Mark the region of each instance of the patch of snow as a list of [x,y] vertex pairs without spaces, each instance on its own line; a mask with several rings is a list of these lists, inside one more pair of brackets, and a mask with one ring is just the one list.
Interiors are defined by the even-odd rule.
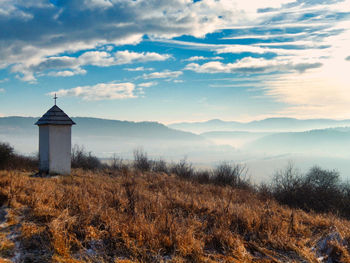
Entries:
[[341,245],[346,245],[346,241],[342,238],[341,234],[336,230],[334,231],[328,235],[320,239],[312,249],[312,251],[316,253],[317,260],[320,262],[325,263],[332,263],[333,261],[331,257],[331,254],[334,248],[334,247],[331,243],[331,242],[335,242]]

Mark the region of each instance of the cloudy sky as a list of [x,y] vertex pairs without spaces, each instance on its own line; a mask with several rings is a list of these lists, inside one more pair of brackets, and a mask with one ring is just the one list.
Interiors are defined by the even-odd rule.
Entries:
[[52,95],[57,92],[59,106],[71,116],[89,116],[136,121],[152,120],[168,123],[180,121],[197,121],[215,118],[244,121],[281,116],[304,118],[350,118],[350,0],[163,0],[0,0],[0,116],[40,116],[53,104]]

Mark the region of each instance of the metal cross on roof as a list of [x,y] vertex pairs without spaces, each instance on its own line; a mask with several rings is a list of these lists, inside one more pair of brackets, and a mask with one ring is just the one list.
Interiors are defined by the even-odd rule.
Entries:
[[55,100],[55,104],[56,106],[56,101],[58,97],[56,96],[56,92],[53,99]]

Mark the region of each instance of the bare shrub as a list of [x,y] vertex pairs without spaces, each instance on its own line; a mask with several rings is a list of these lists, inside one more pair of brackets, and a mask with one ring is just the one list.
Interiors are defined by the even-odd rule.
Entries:
[[143,172],[148,171],[150,171],[152,167],[152,161],[149,160],[146,152],[145,152],[141,149],[138,149],[134,150],[134,168]]
[[172,173],[180,177],[189,179],[192,178],[193,178],[195,172],[193,167],[192,164],[188,163],[186,159],[187,158],[184,158],[177,163],[172,165],[171,170],[170,168],[171,173]]
[[299,170],[295,168],[294,164],[290,162],[286,167],[286,168],[276,172],[276,173],[273,178],[273,186],[275,191],[283,193],[284,192],[292,192],[299,188],[301,186],[302,182],[302,175],[301,175]]
[[319,167],[315,166],[310,169],[303,179],[303,188],[304,196],[308,200],[303,200],[311,209],[322,212],[335,211],[339,210],[341,202],[338,202],[342,199],[342,195],[340,183],[340,176],[338,171],[332,170],[324,170]]
[[311,188],[316,190],[320,192],[335,191],[339,188],[340,179],[340,175],[338,171],[334,170],[324,170],[317,166],[313,166],[306,175],[304,179],[304,184],[308,185]]
[[162,159],[157,159],[159,160],[154,160],[152,166],[152,171],[156,172],[160,172],[168,174],[169,172],[168,166],[166,162]]
[[126,171],[130,168],[128,166],[121,157],[118,157],[118,156],[114,154],[112,158],[110,163],[109,168],[114,171]]
[[303,205],[303,201],[300,195],[300,192],[302,184],[302,176],[292,163],[288,163],[285,169],[276,172],[273,178],[272,189],[273,194],[276,199],[281,202],[289,205],[293,207],[300,207]]
[[26,156],[16,153],[15,152],[12,146],[11,146],[7,143],[0,143],[0,169],[15,169],[32,170],[36,170],[38,167],[38,157],[36,156]]
[[230,165],[230,164],[224,162],[215,168],[213,172],[213,176],[212,180],[214,184],[221,185],[229,185],[235,187],[242,187],[248,184],[248,182],[244,177],[246,176],[247,172],[247,167],[243,165],[238,164],[234,165]]
[[5,169],[8,165],[10,160],[14,154],[14,149],[7,143],[0,143],[0,169]]
[[309,211],[311,210],[319,212],[335,212],[345,216],[349,215],[348,209],[346,209],[344,204],[348,204],[350,201],[349,196],[347,196],[348,191],[347,187],[341,185],[339,172],[332,170],[326,170],[316,166],[311,168],[306,174],[302,174],[290,163],[285,169],[276,173],[271,189],[273,196],[280,202],[296,208],[300,208]]
[[259,195],[260,199],[265,200],[273,199],[273,192],[271,188],[271,185],[264,183],[260,183],[260,184],[256,186],[256,191]]
[[341,192],[343,197],[340,203],[341,203],[341,205],[343,213],[340,214],[343,214],[346,218],[350,219],[350,183],[348,182],[344,182],[340,187]]
[[39,161],[38,156],[26,156],[18,154],[14,154],[11,158],[9,166],[10,169],[21,169],[29,171],[33,171],[38,169]]
[[94,170],[103,168],[103,166],[100,160],[90,152],[86,152],[84,148],[77,145],[74,145],[72,152],[71,162],[72,168],[81,168],[87,170]]
[[195,172],[194,179],[198,182],[202,184],[207,184],[211,182],[212,176],[212,172],[207,170],[200,170]]

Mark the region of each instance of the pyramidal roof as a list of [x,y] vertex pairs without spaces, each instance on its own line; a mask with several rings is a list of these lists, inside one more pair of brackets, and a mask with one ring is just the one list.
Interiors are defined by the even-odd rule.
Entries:
[[55,105],[47,111],[35,124],[36,125],[75,125],[75,122],[65,113],[56,105]]

